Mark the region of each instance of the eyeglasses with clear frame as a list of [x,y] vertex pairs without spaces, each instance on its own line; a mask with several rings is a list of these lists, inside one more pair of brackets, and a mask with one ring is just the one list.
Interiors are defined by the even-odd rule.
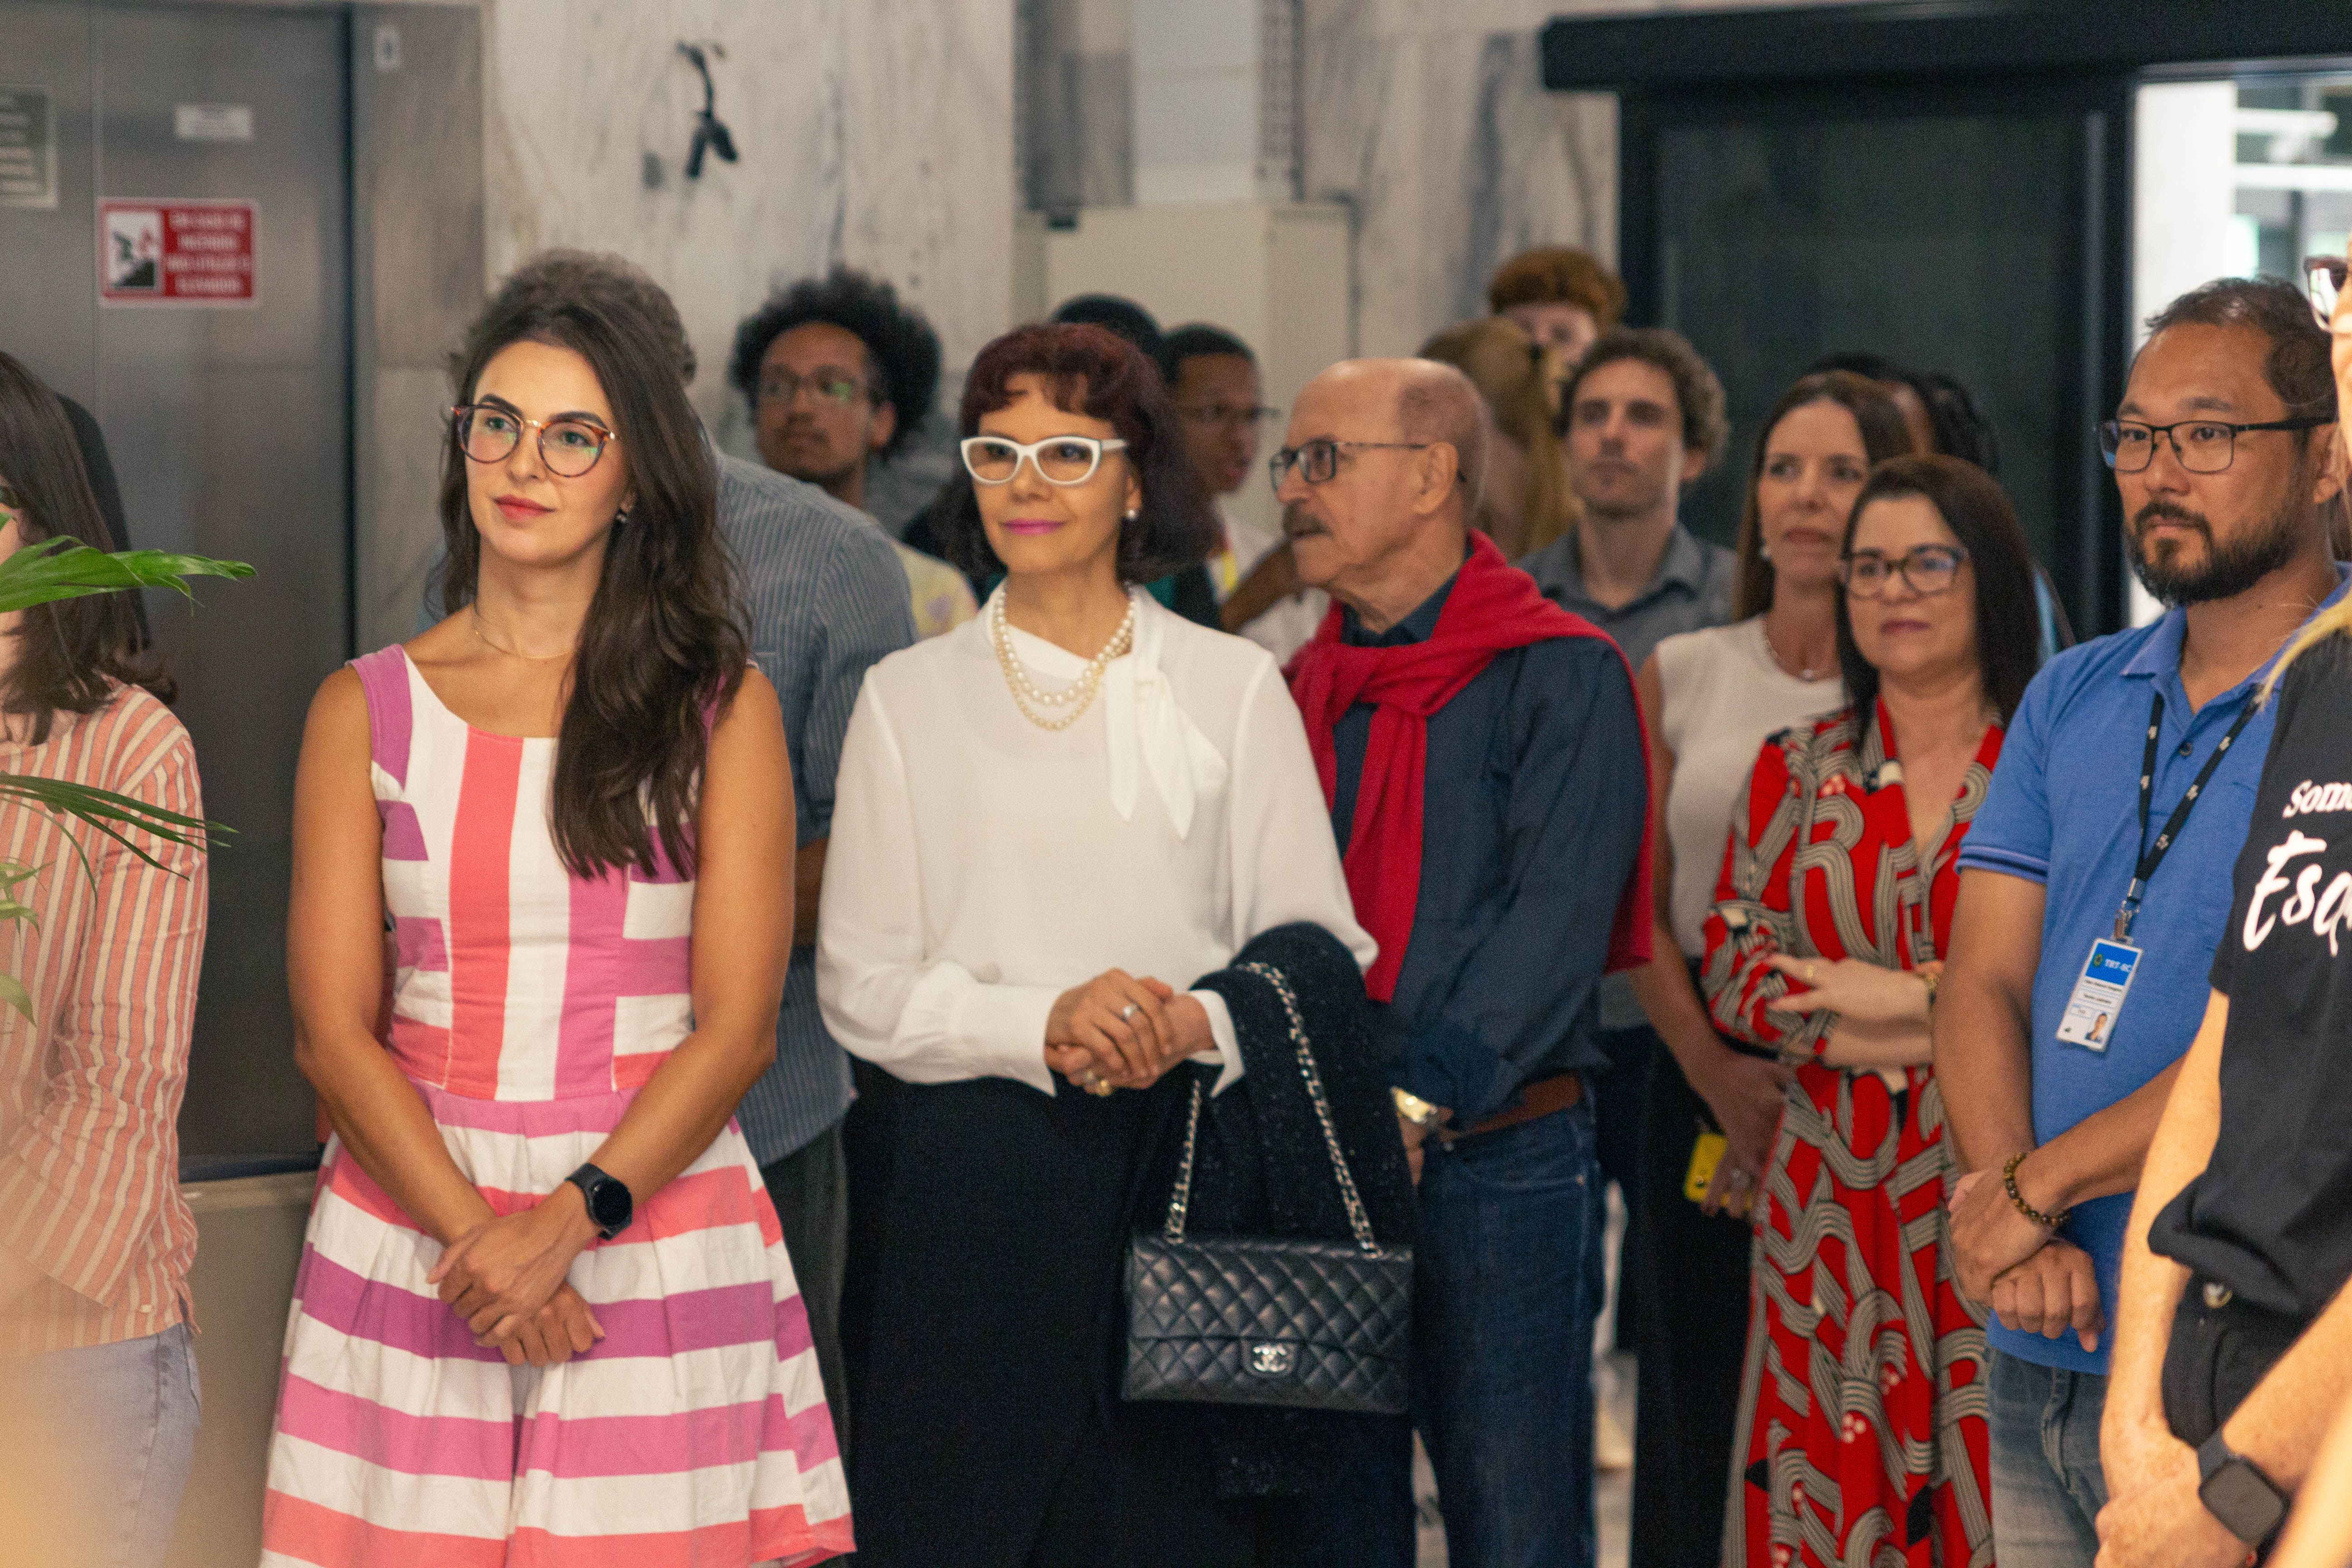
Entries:
[[1127,450],[1128,443],[1122,439],[1069,436],[1050,437],[1033,443],[1020,443],[1003,437],[977,436],[961,440],[959,447],[966,468],[976,483],[996,486],[1011,483],[1025,460],[1049,483],[1060,488],[1085,484],[1097,470],[1105,453]]
[[527,429],[537,428],[540,460],[551,474],[566,479],[583,478],[595,467],[606,447],[620,440],[617,434],[594,422],[577,417],[559,417],[551,421],[528,420],[511,408],[496,404],[458,405],[450,411],[454,435],[461,451],[471,461],[487,465],[504,461],[514,453]]
[[1934,596],[1951,591],[1960,565],[1969,558],[1962,547],[1932,543],[1916,546],[1897,557],[1875,551],[1860,551],[1847,555],[1840,561],[1837,574],[1852,596],[1864,599],[1880,599],[1889,591],[1897,577],[1919,596]]
[[778,367],[764,372],[759,386],[760,403],[789,405],[796,401],[803,389],[814,390],[824,402],[845,406],[869,394],[865,384],[845,372],[825,366],[803,376],[787,368]]
[[1435,444],[1342,440],[1318,437],[1296,447],[1283,447],[1268,458],[1269,476],[1275,490],[1279,491],[1293,466],[1298,467],[1306,484],[1321,485],[1336,477],[1339,449],[1423,450]]
[[2235,437],[2247,432],[2310,430],[2336,423],[2333,418],[2305,417],[2266,422],[2235,423],[2206,419],[2177,421],[2169,425],[2154,426],[2134,421],[2109,420],[2099,426],[2101,450],[2108,466],[2120,474],[2144,471],[2153,459],[2158,437],[2166,437],[2185,471],[2200,474],[2226,472],[2233,460]]

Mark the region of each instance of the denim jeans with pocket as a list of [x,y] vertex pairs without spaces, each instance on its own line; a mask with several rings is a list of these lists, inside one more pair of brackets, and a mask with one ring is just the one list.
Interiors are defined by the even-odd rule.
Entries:
[[26,1492],[45,1505],[30,1528],[77,1568],[161,1568],[194,1458],[200,1393],[190,1329],[184,1323],[152,1336],[0,1362],[0,1411],[5,1411],[12,1454],[33,1468]]
[[2107,1500],[2100,1457],[2100,1432],[2107,1380],[2100,1374],[2044,1366],[1996,1350],[1990,1352],[1989,1438],[1995,1557],[2001,1568],[2091,1568],[2098,1549],[2095,1518]]
[[1414,1415],[1435,1471],[1452,1568],[1590,1568],[1597,1557],[1591,1447],[1594,1415],[1591,1351],[1602,1289],[1602,1226],[1593,1110],[1590,1094],[1570,1110],[1428,1152],[1419,1192],[1422,1220],[1414,1321]]

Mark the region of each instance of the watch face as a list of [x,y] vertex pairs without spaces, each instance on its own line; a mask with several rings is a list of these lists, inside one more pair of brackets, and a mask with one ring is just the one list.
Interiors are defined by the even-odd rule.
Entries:
[[2269,1537],[2284,1517],[2287,1506],[2273,1489],[2242,1458],[2233,1458],[2215,1470],[2199,1489],[2207,1509],[2242,1541],[2254,1546]]
[[631,1205],[628,1194],[619,1182],[609,1177],[595,1184],[593,1205],[596,1222],[606,1229],[616,1229],[625,1226],[630,1216]]

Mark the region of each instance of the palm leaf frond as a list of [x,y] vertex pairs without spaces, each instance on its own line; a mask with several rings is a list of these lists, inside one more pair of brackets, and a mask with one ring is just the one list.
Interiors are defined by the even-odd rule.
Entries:
[[185,578],[199,575],[235,579],[253,576],[254,569],[248,563],[155,551],[102,552],[72,538],[59,537],[25,547],[0,561],[0,612],[15,611],[54,601],[144,587],[166,587],[194,598]]
[[[14,801],[82,821],[109,837],[152,867],[167,870],[154,857],[126,836],[125,828],[180,846],[205,849],[211,838],[234,833],[225,825],[154,807],[134,798],[92,786],[33,775],[0,774],[0,802]],[[68,842],[82,860],[85,873],[95,876],[79,844],[68,836]],[[11,875],[0,890],[23,879]]]

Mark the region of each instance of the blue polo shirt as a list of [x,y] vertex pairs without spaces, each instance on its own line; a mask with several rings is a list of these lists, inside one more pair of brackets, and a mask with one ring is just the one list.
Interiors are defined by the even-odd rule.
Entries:
[[[2186,617],[2176,608],[2150,626],[2099,638],[2061,654],[2032,681],[2009,731],[1989,791],[1958,859],[1960,868],[1996,871],[2044,884],[2047,897],[2032,1006],[2032,1107],[2037,1139],[2045,1142],[2139,1089],[2187,1052],[2206,1011],[2211,962],[2231,907],[2234,864],[2248,831],[2275,710],[2258,711],[2231,747],[2148,887],[2131,934],[2145,954],[2104,1053],[2058,1041],[2056,1028],[2094,941],[2109,936],[2139,855],[2138,784],[2152,698],[2164,696],[2152,798],[2150,836],[2161,826],[2263,683],[2268,666],[2192,712],[2179,671]],[[2049,1367],[2106,1373],[2130,1193],[2078,1204],[2063,1235],[2092,1256],[2109,1326],[2096,1353],[2086,1352],[2071,1329],[2055,1341],[1991,1324],[1987,1334],[1994,1349]],[[2343,567],[2329,605],[2347,590]]]

